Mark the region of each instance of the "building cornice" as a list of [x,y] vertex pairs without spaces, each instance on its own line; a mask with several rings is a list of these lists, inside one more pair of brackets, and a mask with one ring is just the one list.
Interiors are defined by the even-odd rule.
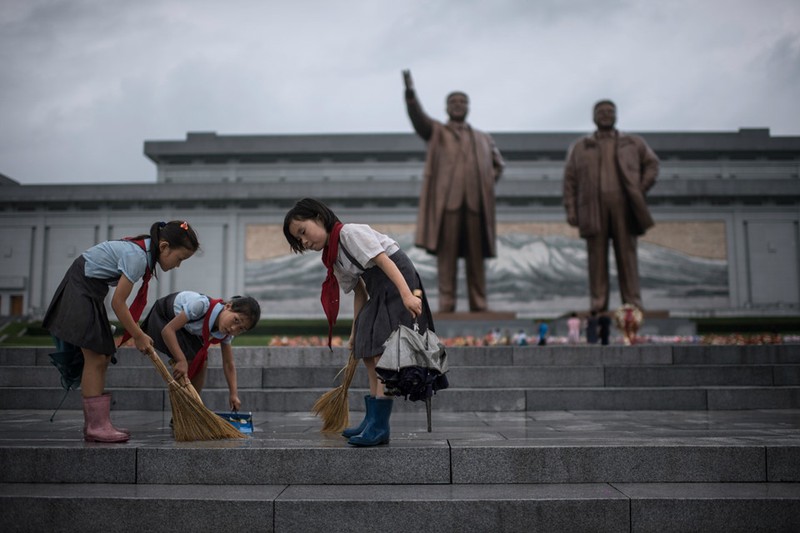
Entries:
[[[144,154],[157,164],[234,160],[245,161],[307,160],[312,159],[350,160],[368,158],[378,160],[391,159],[424,158],[425,144],[413,133],[403,133],[260,135],[220,135],[214,132],[189,132],[185,140],[144,141]],[[629,132],[643,136],[661,158],[681,157],[696,158],[742,157],[800,158],[800,136],[772,136],[769,129],[743,128],[734,132]],[[562,158],[571,144],[588,132],[493,132],[492,136],[507,159],[514,160],[533,158]]]

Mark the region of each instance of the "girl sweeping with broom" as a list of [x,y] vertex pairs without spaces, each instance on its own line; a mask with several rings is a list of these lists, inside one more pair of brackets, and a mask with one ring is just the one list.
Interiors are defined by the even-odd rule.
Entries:
[[[112,308],[127,333],[120,344],[132,337],[138,350],[145,354],[152,347],[153,341],[137,324],[146,304],[149,279],[153,274],[157,275],[157,266],[166,271],[179,267],[183,261],[191,257],[199,247],[197,235],[185,221],[153,223],[149,233],[128,239],[102,242],[87,250],[74,261],[55,293],[43,321],[43,327],[49,330],[58,346],[74,352],[74,357],[83,359],[81,386],[85,424],[84,437],[86,441],[107,442],[126,442],[131,435],[125,430],[115,428],[110,421],[110,394],[104,394],[106,372],[111,358],[117,351],[104,302],[109,286],[116,286],[111,303]],[[129,310],[126,303],[135,283],[141,279],[142,284]]]
[[232,411],[238,411],[242,405],[238,395],[237,375],[231,345],[233,338],[255,327],[260,319],[260,306],[255,299],[245,296],[235,296],[227,302],[192,291],[181,291],[157,300],[142,324],[142,329],[153,338],[156,349],[169,355],[175,363],[173,373],[175,380],[180,382],[187,376],[198,393],[202,392],[207,370],[207,352],[210,344],[220,344],[223,364],[223,370],[229,389],[229,403]]
[[433,327],[431,312],[423,292],[420,298],[411,292],[422,288],[421,280],[412,262],[393,239],[363,224],[342,224],[329,208],[317,200],[307,198],[298,201],[285,217],[283,231],[292,250],[297,254],[307,250],[322,251],[322,260],[328,271],[322,290],[321,300],[329,325],[328,346],[339,309],[339,286],[346,293],[354,292],[354,319],[350,339],[350,347],[355,357],[362,359],[368,373],[370,394],[365,397],[366,416],[358,426],[346,429],[342,434],[349,439],[347,443],[358,446],[372,446],[388,443],[390,436],[389,421],[394,401],[384,395],[384,388],[377,375],[376,365],[384,349],[383,344],[400,324],[411,327],[416,317],[421,333]]

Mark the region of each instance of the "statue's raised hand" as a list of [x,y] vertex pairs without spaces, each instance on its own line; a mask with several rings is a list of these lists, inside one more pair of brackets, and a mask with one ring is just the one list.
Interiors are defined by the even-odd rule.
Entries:
[[402,71],[402,72],[406,90],[411,91],[415,90],[414,89],[413,80],[411,76],[410,70],[406,69]]

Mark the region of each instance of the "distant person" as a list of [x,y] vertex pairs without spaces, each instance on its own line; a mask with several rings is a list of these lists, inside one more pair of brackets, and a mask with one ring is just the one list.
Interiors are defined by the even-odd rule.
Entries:
[[655,224],[646,205],[645,194],[655,183],[659,168],[659,159],[641,137],[620,132],[615,128],[617,113],[615,103],[603,99],[594,105],[594,119],[597,129],[594,133],[575,142],[568,151],[563,180],[563,200],[569,225],[578,228],[580,236],[587,241],[590,298],[590,311],[607,312],[609,303],[609,241],[613,242],[622,301],[642,309],[637,256],[637,238]]
[[567,321],[568,333],[568,342],[571,344],[578,344],[580,340],[581,319],[577,315],[574,311],[573,311]]
[[623,332],[623,340],[625,345],[632,345],[637,343],[637,333],[643,321],[643,316],[641,310],[629,304],[625,304],[615,312],[615,320],[617,327]]
[[[182,262],[192,257],[199,247],[197,235],[185,221],[154,222],[149,233],[123,239],[102,242],[88,249],[75,259],[56,290],[43,321],[43,327],[51,333],[60,350],[73,352],[75,358],[84,359],[80,388],[83,402],[84,424],[83,434],[86,441],[114,443],[129,441],[130,432],[113,426],[110,419],[111,395],[104,392],[108,366],[117,348],[104,302],[110,286],[115,286],[110,306],[126,331],[120,344],[132,338],[138,351],[145,353],[153,347],[153,339],[139,327],[138,321],[146,304],[148,285],[151,275],[157,275],[157,266],[164,272],[180,266]],[[135,283],[141,279],[142,283],[130,308],[126,304]]]
[[466,120],[469,109],[469,98],[464,92],[451,92],[446,99],[446,109],[449,120],[444,124],[429,117],[424,111],[416,95],[410,70],[403,70],[407,111],[415,131],[428,145],[416,227],[415,245],[437,256],[439,292],[439,312],[448,313],[455,311],[458,258],[465,257],[468,295],[470,312],[487,311],[487,298],[484,259],[496,256],[495,184],[499,179],[504,166],[502,157],[491,136],[473,128]]
[[188,378],[198,393],[202,392],[207,374],[207,353],[211,344],[220,344],[224,375],[229,388],[229,406],[234,411],[238,411],[242,405],[238,393],[238,382],[232,347],[233,338],[248,331],[258,324],[261,312],[258,302],[251,297],[236,296],[229,300],[215,299],[193,291],[181,291],[161,298],[156,301],[142,324],[142,329],[153,339],[155,348],[169,356],[174,363],[173,376],[180,383],[184,378]]
[[548,325],[544,320],[540,320],[538,324],[538,341],[537,346],[547,346],[547,341],[548,332],[549,328]]
[[598,341],[598,320],[597,311],[592,310],[589,316],[586,321],[586,340],[588,344],[596,344]]
[[601,345],[608,345],[609,343],[610,332],[611,324],[611,320],[607,313],[600,313],[598,320],[599,332],[601,343]]
[[520,329],[514,336],[514,344],[518,346],[527,346],[528,342],[527,335],[524,330]]

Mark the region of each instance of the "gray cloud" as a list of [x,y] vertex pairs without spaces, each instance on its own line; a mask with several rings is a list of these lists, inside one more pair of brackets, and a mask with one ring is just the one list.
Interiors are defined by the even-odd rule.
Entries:
[[793,0],[672,1],[659,3],[633,0],[599,1],[452,0],[395,2],[382,0],[268,2],[245,0],[223,3],[211,0],[177,1],[6,0],[0,15],[0,113],[5,127],[0,132],[0,172],[24,183],[122,181],[155,181],[155,168],[141,153],[145,139],[182,139],[187,131],[258,134],[411,131],[402,102],[401,69],[411,68],[423,104],[433,116],[444,117],[444,95],[458,87],[472,96],[471,122],[488,131],[582,131],[591,129],[590,107],[600,97],[613,97],[620,107],[620,128],[632,130],[734,130],[740,127],[770,127],[775,134],[799,134],[800,112],[795,93],[800,79],[800,6]]

